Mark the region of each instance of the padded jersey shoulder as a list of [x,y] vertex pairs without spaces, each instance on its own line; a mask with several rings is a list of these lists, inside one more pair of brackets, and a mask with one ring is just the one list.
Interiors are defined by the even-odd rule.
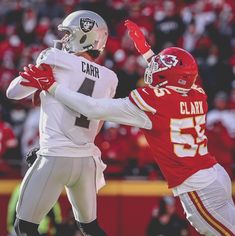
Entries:
[[81,58],[74,55],[55,48],[47,48],[40,53],[36,61],[36,64],[39,65],[44,63],[52,66],[52,68],[57,67],[59,67],[65,69],[71,69],[74,63],[77,63],[80,59]]
[[155,102],[154,102],[156,95],[153,88],[148,87],[142,87],[144,88],[139,88],[132,91],[131,92],[129,96],[130,101],[140,109],[146,112],[156,113]]

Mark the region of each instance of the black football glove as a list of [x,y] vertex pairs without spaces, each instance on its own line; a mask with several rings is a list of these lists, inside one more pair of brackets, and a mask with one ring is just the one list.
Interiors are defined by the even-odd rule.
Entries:
[[27,153],[27,154],[25,158],[26,158],[26,160],[28,167],[31,167],[37,158],[37,154],[35,153],[40,149],[37,147],[32,149]]

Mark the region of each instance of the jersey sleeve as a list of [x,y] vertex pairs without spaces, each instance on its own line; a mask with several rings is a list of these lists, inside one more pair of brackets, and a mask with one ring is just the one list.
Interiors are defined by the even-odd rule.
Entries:
[[115,96],[118,83],[118,79],[116,74],[115,73],[114,78],[113,85],[112,85],[110,93],[110,97],[113,98]]
[[20,83],[23,79],[23,77],[19,76],[12,80],[6,91],[6,94],[7,98],[11,99],[18,100],[25,98],[33,94],[38,89],[31,87],[27,87],[20,84]]
[[156,97],[154,93],[153,89],[146,87],[142,88],[139,88],[135,90],[132,91],[129,96],[130,101],[141,110],[147,112],[156,113],[157,110],[155,109],[154,102],[154,98]]
[[202,99],[203,98],[207,104],[207,95],[202,87],[194,84],[192,87],[191,91],[192,91],[196,94],[197,94],[198,97]]
[[118,99],[103,98],[97,99],[87,96],[83,94],[72,91],[61,85],[57,85],[54,93],[55,94],[51,93],[57,100],[65,105],[74,111],[84,115],[90,119],[105,120],[117,123],[148,129],[152,129],[152,123],[146,114],[131,103],[128,98]]

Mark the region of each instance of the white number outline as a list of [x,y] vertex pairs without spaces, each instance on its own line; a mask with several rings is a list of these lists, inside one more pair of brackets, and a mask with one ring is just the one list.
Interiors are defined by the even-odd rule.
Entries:
[[[207,142],[207,138],[205,135],[205,128],[206,116],[204,115],[200,115],[200,116],[185,118],[177,119],[173,119],[173,117],[170,121],[170,134],[171,142],[173,143],[174,153],[179,157],[194,157],[198,154],[202,156],[207,154],[208,153]],[[185,129],[194,129],[196,134],[196,138],[191,134],[181,133]]]
[[154,92],[157,97],[161,97],[165,95],[166,94],[171,94],[171,93],[168,89],[164,88],[156,88],[155,87]]

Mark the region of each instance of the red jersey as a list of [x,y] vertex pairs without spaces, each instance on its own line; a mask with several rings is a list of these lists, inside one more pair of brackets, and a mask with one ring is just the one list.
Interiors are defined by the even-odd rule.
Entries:
[[153,89],[149,87],[142,88],[132,91],[129,97],[132,103],[147,114],[152,123],[152,129],[150,130],[142,129],[154,155],[155,159],[168,183],[169,188],[171,188],[179,185],[185,180],[199,170],[209,168],[217,163],[214,157],[208,152],[207,145],[207,138],[205,135],[205,129],[206,115],[208,108],[206,99],[207,97],[203,89],[195,86],[186,94],[181,94],[169,88],[159,88]]

